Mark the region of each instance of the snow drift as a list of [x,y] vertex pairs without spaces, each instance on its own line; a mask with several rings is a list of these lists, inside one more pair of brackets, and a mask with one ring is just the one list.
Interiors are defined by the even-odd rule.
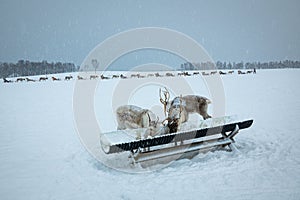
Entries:
[[[75,81],[18,83],[0,84],[0,163],[0,195],[2,199],[19,199],[25,197],[29,199],[170,199],[300,199],[300,193],[300,151],[297,145],[300,141],[300,125],[298,121],[300,117],[299,82],[300,70],[287,70],[266,70],[260,71],[255,75],[227,75],[222,77],[226,98],[226,115],[237,114],[242,117],[251,117],[256,121],[251,128],[243,131],[236,136],[236,144],[240,152],[234,155],[230,152],[220,151],[201,154],[191,160],[183,160],[177,161],[164,168],[146,173],[124,173],[107,167],[92,157],[85,149],[81,143],[75,128],[72,104],[72,100]],[[109,110],[101,111],[101,106],[96,104],[95,113],[104,131],[115,130],[115,119]],[[111,102],[111,96],[102,94],[103,90],[97,90],[95,97],[95,102]],[[141,93],[132,98],[132,103],[141,102],[141,98],[147,99],[144,106],[149,106],[148,101],[152,101],[152,97],[147,98]],[[185,78],[196,88],[200,80],[192,77]],[[113,86],[114,81],[108,79],[105,86],[106,90]],[[196,93],[203,94],[199,88]],[[110,105],[105,108],[110,110]]]

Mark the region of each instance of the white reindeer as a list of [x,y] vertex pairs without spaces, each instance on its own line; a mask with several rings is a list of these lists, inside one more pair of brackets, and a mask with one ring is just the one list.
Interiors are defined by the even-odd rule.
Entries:
[[145,135],[146,139],[149,135],[153,136],[159,133],[159,131],[161,128],[158,123],[159,119],[153,112],[147,109],[143,109],[137,106],[131,105],[125,105],[117,108],[116,113],[117,116],[118,130],[131,129],[144,128],[148,128],[146,133]]

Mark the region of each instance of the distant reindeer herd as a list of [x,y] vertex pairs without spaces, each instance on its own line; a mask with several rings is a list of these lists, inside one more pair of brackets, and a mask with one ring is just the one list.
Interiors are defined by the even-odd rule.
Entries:
[[[187,72],[187,71],[175,73],[170,72],[162,73],[157,72],[155,73],[142,74],[138,73],[133,73],[128,76],[126,76],[122,74],[114,74],[110,76],[99,75],[95,74],[90,75],[87,77],[77,76],[77,80],[93,80],[102,79],[100,80],[117,79],[138,78],[138,79],[142,78],[157,77],[174,77],[179,76],[177,77],[185,76],[185,77],[201,75],[204,76],[214,75],[218,74],[223,75],[229,75],[234,74],[234,70],[227,71],[227,72],[215,70],[216,71],[208,71],[198,72],[200,71],[192,72]],[[35,82],[39,81],[39,82],[48,80],[48,76],[43,76],[36,79],[28,78],[24,78],[22,77],[18,78],[14,81],[10,79],[6,78],[3,78],[3,82],[5,83],[22,82]],[[70,76],[65,76],[64,78],[60,78],[53,76],[51,78],[52,81],[63,81],[61,80],[69,81],[74,79],[73,76],[69,75]],[[238,69],[237,74],[256,74],[256,70],[255,69],[253,70],[243,71],[239,70]]]

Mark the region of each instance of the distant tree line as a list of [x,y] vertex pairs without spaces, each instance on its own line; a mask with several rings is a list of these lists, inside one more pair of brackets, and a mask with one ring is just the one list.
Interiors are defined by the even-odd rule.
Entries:
[[222,62],[218,61],[215,63],[209,62],[195,63],[191,63],[189,62],[181,64],[181,70],[200,70],[221,69],[255,69],[253,68],[260,69],[271,69],[292,68],[300,68],[300,61],[284,60],[286,61],[281,61],[261,62]]
[[29,76],[40,75],[54,74],[59,73],[74,72],[78,71],[79,67],[72,63],[52,62],[50,63],[46,61],[36,62],[34,62],[26,60],[20,60],[16,63],[8,63],[6,62],[0,63],[0,78],[13,77]]
[[[62,73],[73,72],[79,71],[79,66],[77,66],[73,63],[51,62],[44,61],[38,62],[34,62],[26,60],[20,60],[16,63],[8,63],[6,62],[0,63],[0,78],[15,77],[27,76],[42,75]],[[300,68],[300,61],[285,60],[285,61],[258,62],[224,62],[218,61],[214,63],[210,62],[194,63],[189,62],[181,64],[180,70],[203,70],[218,69],[222,70],[229,69],[227,70],[234,69],[269,69],[292,68]],[[96,71],[99,65],[99,61],[93,59],[91,69],[87,65],[85,70],[90,70],[92,69]]]

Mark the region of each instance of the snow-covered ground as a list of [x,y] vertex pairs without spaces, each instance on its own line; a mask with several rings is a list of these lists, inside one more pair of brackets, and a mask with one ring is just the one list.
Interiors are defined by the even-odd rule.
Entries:
[[[235,138],[239,153],[221,151],[199,155],[191,160],[183,160],[177,161],[166,167],[158,170],[145,173],[128,173],[109,168],[96,160],[85,150],[76,131],[73,113],[73,94],[75,81],[67,81],[55,82],[49,80],[45,82],[0,83],[0,199],[122,199],[126,200],[133,199],[300,199],[300,151],[298,145],[300,141],[300,122],[300,95],[299,84],[300,70],[285,70],[261,70],[255,75],[227,75],[222,77],[226,99],[226,115],[238,114],[240,116],[254,118],[254,123],[252,127],[239,133]],[[111,101],[112,96],[108,95],[118,80],[107,80],[103,85],[98,87],[95,97],[95,112],[104,131],[115,130],[115,122],[110,110],[111,105],[107,106],[105,112],[101,112],[101,105]],[[146,96],[141,92],[137,91],[135,96],[129,100],[133,103],[145,102],[141,106],[150,107],[149,103],[158,98],[157,89],[155,95]],[[197,89],[203,87],[198,77],[185,78],[199,94],[209,95],[208,91]],[[106,87],[107,93],[101,94]],[[159,104],[152,109],[158,109]]]

